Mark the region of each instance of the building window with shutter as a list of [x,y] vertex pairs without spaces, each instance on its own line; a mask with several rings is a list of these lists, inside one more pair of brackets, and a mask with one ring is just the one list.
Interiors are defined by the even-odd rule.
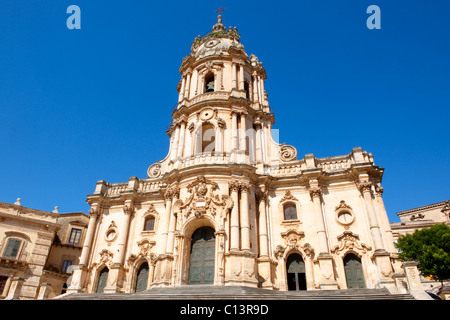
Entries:
[[283,206],[284,210],[284,220],[296,220],[298,219],[297,214],[296,205],[292,203],[288,203]]
[[149,216],[145,218],[144,229],[144,231],[154,231],[155,223],[155,217],[153,216]]
[[70,260],[64,260],[62,266],[62,273],[69,273],[68,270],[68,268],[72,265],[72,261]]
[[16,259],[18,255],[18,254],[22,241],[18,239],[13,238],[9,238],[6,247],[3,253],[3,255],[4,257]]
[[69,239],[67,243],[67,244],[74,245],[79,245],[81,237],[81,234],[82,230],[80,229],[72,228],[70,234]]

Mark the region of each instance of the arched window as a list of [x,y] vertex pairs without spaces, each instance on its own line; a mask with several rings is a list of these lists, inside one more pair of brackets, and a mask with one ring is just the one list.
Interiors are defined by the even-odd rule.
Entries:
[[155,225],[155,217],[151,215],[145,218],[144,227],[144,231],[154,231]]
[[215,87],[215,80],[214,73],[212,72],[208,72],[205,76],[205,88],[204,92],[214,92],[215,90],[214,85]]
[[293,203],[287,203],[283,205],[284,216],[284,220],[296,220],[298,219],[296,205]]
[[209,153],[213,154],[215,150],[215,130],[214,126],[210,124],[207,124],[202,126],[202,153]]

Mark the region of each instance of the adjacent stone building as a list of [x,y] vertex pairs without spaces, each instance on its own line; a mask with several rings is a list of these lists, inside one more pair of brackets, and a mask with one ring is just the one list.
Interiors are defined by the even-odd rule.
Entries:
[[[450,227],[450,200],[446,200],[441,202],[431,204],[398,212],[395,214],[400,217],[400,222],[395,223],[391,223],[391,228],[393,233],[394,241],[396,241],[402,235],[411,234],[418,230],[431,227],[437,223],[444,223]],[[444,283],[443,290],[441,283],[432,279],[421,276],[421,282],[425,290],[434,293],[441,293],[441,296],[447,300],[450,299],[450,282]]]
[[[0,202],[0,299],[39,299],[50,298],[61,294],[69,276],[67,268],[72,264],[78,264],[85,232],[87,226],[88,216],[82,212],[76,213],[60,214],[56,211],[50,212],[23,207],[19,199],[13,204]],[[71,239],[78,241],[70,243]]]
[[80,261],[74,272],[69,292],[131,293],[157,287],[205,284],[220,286],[240,285],[278,290],[313,290],[386,287],[392,292],[398,292],[398,280],[393,274],[406,276],[400,262],[395,261],[396,253],[391,226],[383,203],[381,183],[384,169],[375,164],[373,155],[357,147],[344,155],[317,159],[312,153],[299,158],[296,147],[276,142],[277,131],[271,128],[275,121],[265,88],[266,73],[262,63],[254,54],[247,56],[236,28],[224,28],[221,15],[210,33],[193,41],[190,53],[184,58],[180,68],[181,80],[178,85],[179,98],[167,133],[171,141],[167,157],[149,166],[145,180],[134,177],[123,183],[97,182],[94,192],[86,198],[90,205],[88,229]]

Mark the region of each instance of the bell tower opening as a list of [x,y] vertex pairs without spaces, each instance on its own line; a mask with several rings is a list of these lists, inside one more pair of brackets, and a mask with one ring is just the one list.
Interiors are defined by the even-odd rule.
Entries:
[[214,154],[215,148],[215,129],[213,125],[211,124],[204,124],[206,125],[202,125],[201,140],[202,138],[202,153],[207,153]]
[[246,97],[246,99],[250,99],[250,88],[249,84],[247,80],[245,80],[244,83],[244,89]]
[[215,77],[213,72],[208,72],[205,76],[205,88],[204,92],[214,92],[215,90]]

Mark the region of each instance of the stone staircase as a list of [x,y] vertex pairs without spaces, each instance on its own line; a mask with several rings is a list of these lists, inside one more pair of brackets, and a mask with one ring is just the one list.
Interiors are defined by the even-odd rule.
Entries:
[[386,288],[376,289],[358,289],[336,290],[289,291],[280,291],[240,286],[233,286],[192,285],[186,286],[155,288],[137,293],[128,294],[122,293],[111,294],[87,293],[66,294],[53,298],[63,300],[414,300],[413,296],[409,294],[391,294]]

